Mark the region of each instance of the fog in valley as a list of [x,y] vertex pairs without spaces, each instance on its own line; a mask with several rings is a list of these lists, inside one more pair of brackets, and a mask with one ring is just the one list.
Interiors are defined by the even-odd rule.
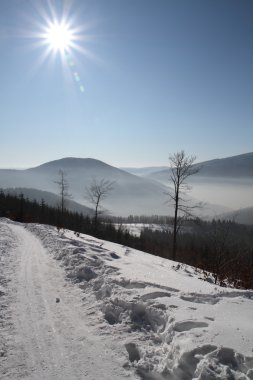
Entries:
[[193,178],[188,182],[192,185],[191,191],[191,195],[203,202],[208,202],[222,205],[231,209],[237,210],[237,209],[250,207],[253,203],[253,179],[245,178],[235,179],[237,178],[218,178],[220,179],[214,178],[206,177],[204,178]]
[[[142,215],[173,215],[173,206],[168,203],[168,198],[166,194],[171,185],[169,168],[163,170],[152,168],[152,173],[148,167],[138,171],[141,175],[132,174],[136,169],[122,170],[95,159],[66,158],[46,163],[37,167],[25,170],[0,170],[0,188],[18,188],[35,189],[59,195],[59,187],[56,182],[59,178],[59,170],[64,170],[65,178],[68,183],[71,200],[87,207],[91,206],[85,197],[86,189],[94,178],[114,181],[114,187],[104,202],[104,207],[108,213],[115,216]],[[190,177],[188,182],[189,186],[187,196],[192,203],[201,202],[203,207],[195,210],[195,216],[207,218],[216,217],[224,213],[236,211],[243,208],[252,207],[252,198],[253,178],[249,176],[226,177],[226,169],[219,170],[224,164],[223,160],[208,162],[208,170],[212,169],[216,176],[207,176],[205,162],[202,170],[196,175]],[[23,190],[27,198],[40,200],[45,195],[33,191]],[[240,155],[238,161],[233,158],[233,162],[242,162]],[[69,204],[76,210],[78,205]],[[243,155],[248,160],[252,158],[247,155]],[[251,167],[248,163],[245,167]],[[242,170],[237,173],[243,174]],[[225,159],[226,163],[230,159]]]

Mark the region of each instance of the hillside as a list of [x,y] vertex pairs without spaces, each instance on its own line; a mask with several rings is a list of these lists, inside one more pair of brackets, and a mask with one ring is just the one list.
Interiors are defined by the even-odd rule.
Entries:
[[249,153],[235,156],[207,161],[206,161],[196,165],[201,167],[201,171],[197,174],[200,176],[221,177],[244,178],[253,178],[253,152]]
[[110,380],[115,379],[152,380],[205,380],[252,379],[253,371],[252,341],[253,337],[252,312],[253,308],[253,292],[215,286],[210,274],[205,282],[201,273],[194,268],[147,254],[133,249],[84,235],[77,236],[69,230],[59,233],[55,227],[32,224],[26,226],[0,218],[0,255],[2,271],[0,286],[0,311],[1,324],[0,335],[1,373],[6,380],[33,379],[67,379],[78,380],[82,378]]
[[[59,195],[50,192],[27,188],[8,188],[3,192],[8,193],[14,195],[18,195],[23,194],[25,198],[27,198],[32,201],[35,200],[39,203],[40,203],[42,199],[44,200],[47,205],[52,207],[56,207],[60,206],[61,202],[61,199]],[[84,206],[70,199],[66,199],[66,207],[70,210],[76,212],[80,212],[84,214],[85,215],[93,215],[94,211],[90,208]]]
[[[193,177],[206,177],[231,178],[235,179],[248,178],[253,179],[253,152],[249,153],[225,158],[206,161],[195,164],[194,166],[200,169],[198,173]],[[168,181],[170,170],[169,168],[162,170],[154,170],[150,173],[146,177],[158,180],[162,182]]]
[[233,212],[231,212],[219,215],[219,218],[227,220],[232,220],[238,223],[243,224],[249,225],[253,225],[253,207],[249,207],[251,208],[247,208],[236,210]]

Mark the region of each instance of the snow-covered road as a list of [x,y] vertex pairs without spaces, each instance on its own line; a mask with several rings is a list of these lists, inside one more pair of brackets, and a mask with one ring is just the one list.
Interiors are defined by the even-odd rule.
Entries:
[[[8,297],[11,301],[9,307],[9,317],[11,321],[11,336],[7,338],[5,346],[9,353],[2,352],[0,372],[0,379],[62,380],[66,379],[122,379],[128,377],[122,367],[114,358],[115,354],[96,337],[91,335],[90,329],[86,326],[81,303],[81,290],[64,279],[64,271],[52,257],[46,252],[38,238],[22,226],[11,223],[5,224],[1,226],[4,237],[8,236],[8,240],[11,247],[9,260],[5,262],[6,272],[8,267],[9,278],[8,287]],[[60,298],[60,302],[56,302],[56,298]]]

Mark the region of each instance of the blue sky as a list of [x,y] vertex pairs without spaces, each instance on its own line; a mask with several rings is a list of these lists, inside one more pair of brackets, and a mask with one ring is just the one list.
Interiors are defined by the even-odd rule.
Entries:
[[[168,155],[182,149],[197,156],[198,161],[235,155],[253,151],[253,0],[75,0],[66,2],[54,0],[0,0],[0,39],[1,49],[0,72],[0,124],[1,136],[0,167],[27,167],[67,156],[96,158],[116,166],[145,166],[168,165]],[[72,3],[67,16],[73,29],[77,28],[78,44],[86,53],[73,49],[69,51],[72,67],[58,53],[45,56],[48,46],[42,44],[39,34],[46,25],[46,21],[56,16],[59,21],[66,12],[64,5]],[[81,82],[75,82],[74,72],[78,73]],[[80,84],[84,85],[84,92],[80,92]]]

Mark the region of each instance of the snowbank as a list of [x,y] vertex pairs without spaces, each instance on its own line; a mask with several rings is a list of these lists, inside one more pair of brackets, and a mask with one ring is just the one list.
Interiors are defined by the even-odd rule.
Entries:
[[26,227],[42,240],[44,246],[65,269],[67,280],[77,283],[83,292],[83,306],[92,329],[103,338],[111,341],[125,356],[125,368],[133,368],[142,380],[181,380],[196,379],[203,380],[222,379],[253,379],[253,326],[252,322],[253,306],[253,291],[243,291],[219,287],[198,278],[198,274],[193,268],[185,266],[178,269],[175,263],[126,247],[96,239],[86,235],[76,236],[71,230],[58,233],[56,228],[48,226],[30,225]]

